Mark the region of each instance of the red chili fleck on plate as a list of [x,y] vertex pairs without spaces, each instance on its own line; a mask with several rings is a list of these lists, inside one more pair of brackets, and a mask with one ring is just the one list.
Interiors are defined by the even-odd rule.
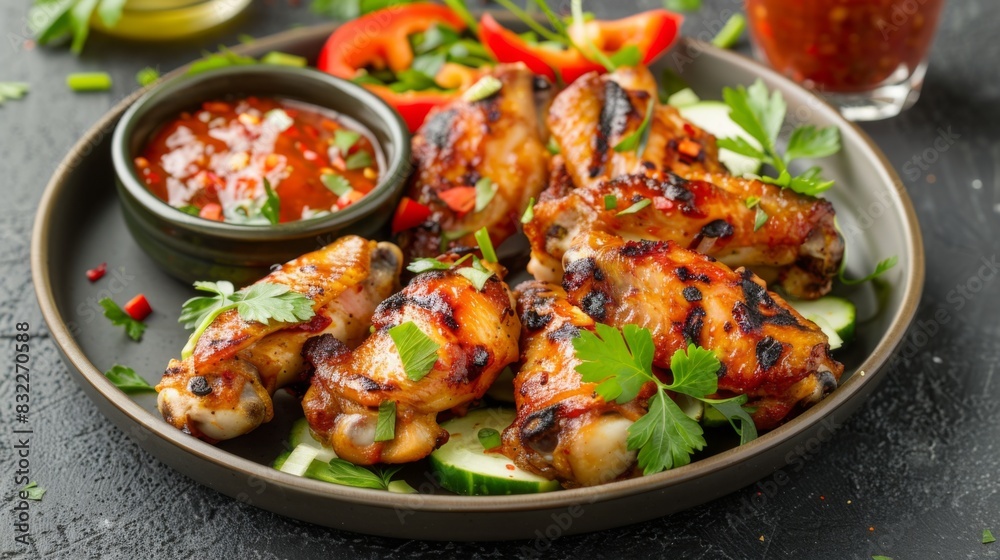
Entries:
[[126,313],[135,320],[140,321],[144,320],[152,311],[151,307],[147,300],[143,294],[138,294],[126,303],[123,308]]
[[95,282],[101,278],[106,274],[107,268],[107,263],[105,262],[94,268],[90,269],[86,271],[86,276],[90,282]]
[[506,464],[505,466],[508,470],[513,471],[517,468],[512,464]]

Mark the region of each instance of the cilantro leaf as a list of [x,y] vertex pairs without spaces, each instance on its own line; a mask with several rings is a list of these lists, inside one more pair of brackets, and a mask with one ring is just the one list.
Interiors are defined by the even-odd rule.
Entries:
[[777,91],[769,96],[764,82],[758,79],[748,89],[741,85],[734,88],[723,88],[723,99],[730,109],[730,118],[751,136],[759,142],[766,152],[773,153],[775,142],[786,112],[787,107],[781,94]]
[[898,257],[894,255],[877,263],[874,271],[865,277],[858,279],[849,279],[844,276],[846,265],[846,258],[842,262],[841,268],[838,274],[839,280],[846,285],[854,285],[863,283],[875,279],[894,267],[898,262]]
[[530,197],[527,207],[520,219],[520,224],[527,224],[531,222],[534,217],[534,213],[535,197]]
[[104,374],[114,385],[126,393],[156,392],[155,388],[142,378],[131,368],[116,364]]
[[654,394],[649,403],[649,411],[628,428],[627,447],[630,450],[638,449],[638,464],[646,475],[689,464],[691,454],[704,448],[706,444],[701,426],[682,411],[678,405],[661,390]]
[[812,125],[806,125],[796,128],[792,133],[785,151],[785,158],[786,162],[801,158],[817,158],[832,155],[840,151],[841,147],[839,129],[833,125],[819,129]]
[[770,158],[763,152],[748,142],[745,138],[737,136],[738,137],[719,138],[717,141],[718,148],[725,149],[738,154],[770,163]]
[[31,481],[20,490],[20,494],[24,494],[23,499],[33,500],[34,501],[40,501],[48,490],[37,485],[36,481]]
[[649,136],[651,118],[654,112],[654,98],[650,96],[644,117],[637,129],[620,141],[613,147],[614,151],[619,153],[631,151],[635,151],[636,157],[641,158],[644,152]]
[[389,329],[388,332],[394,343],[403,365],[404,371],[408,378],[413,381],[419,381],[431,371],[438,359],[438,351],[441,346],[425,334],[411,320]]
[[486,208],[495,196],[498,189],[489,177],[482,177],[474,186],[476,195],[475,202],[474,211],[479,212]]
[[[625,215],[634,214],[645,208],[653,202],[649,199],[643,199],[622,210],[617,212],[616,216],[621,216]],[[607,199],[605,199],[605,205],[607,208]],[[615,201],[616,206],[618,201]]]
[[380,403],[374,438],[374,442],[389,441],[394,440],[395,434],[396,411],[397,407],[395,402],[386,400]]
[[586,382],[598,383],[596,391],[606,401],[614,401],[623,404],[635,399],[642,387],[652,379],[651,371],[653,352],[652,337],[648,330],[632,325],[626,325],[622,331],[608,325],[597,323],[594,331],[582,330],[579,336],[572,341],[577,357],[582,363],[575,368],[581,375],[582,380]]
[[733,428],[741,437],[741,445],[749,442],[757,438],[758,434],[754,423],[748,411],[742,407],[749,398],[745,395],[742,395],[728,399],[717,400],[709,399],[702,399],[707,405],[712,407],[727,418]]
[[3,105],[4,102],[9,99],[20,99],[28,92],[29,84],[22,82],[0,82],[0,105]]
[[260,209],[260,213],[272,224],[278,224],[280,215],[280,199],[272,188],[267,178],[263,178],[263,185],[265,192],[265,201]]
[[132,318],[123,310],[109,297],[105,297],[98,302],[104,310],[104,316],[109,319],[114,326],[123,326],[127,335],[134,341],[140,341],[146,328],[145,324]]
[[[696,398],[703,398],[709,394],[715,393],[718,389],[718,381],[717,374],[721,364],[713,351],[702,348],[690,342],[685,352],[681,350],[677,351],[671,356],[670,367],[673,377],[673,382],[666,387],[673,391],[686,394]],[[650,353],[650,363],[652,358],[652,353]]]

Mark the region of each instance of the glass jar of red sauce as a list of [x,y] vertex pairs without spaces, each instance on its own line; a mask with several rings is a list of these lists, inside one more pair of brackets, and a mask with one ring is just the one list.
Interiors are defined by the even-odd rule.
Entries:
[[317,217],[342,209],[358,201],[375,187],[379,177],[379,155],[370,136],[359,124],[319,107],[297,101],[263,97],[247,97],[238,99],[205,101],[198,110],[182,113],[162,126],[147,143],[134,162],[137,172],[152,193],[177,209],[207,219],[252,225],[282,223]]
[[759,55],[775,69],[796,81],[823,94],[844,109],[845,116],[858,120],[870,120],[894,115],[915,102],[926,68],[926,58],[941,12],[943,0],[747,0],[746,5],[752,38]]

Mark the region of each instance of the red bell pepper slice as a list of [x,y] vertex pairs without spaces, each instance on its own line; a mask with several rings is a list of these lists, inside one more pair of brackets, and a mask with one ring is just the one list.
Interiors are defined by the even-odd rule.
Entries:
[[137,321],[143,321],[152,311],[151,306],[143,294],[138,294],[124,305],[123,310],[133,319]]
[[[460,32],[466,29],[466,23],[457,13],[445,6],[427,3],[414,3],[380,10],[345,23],[336,29],[328,39],[318,57],[317,68],[340,78],[355,79],[359,70],[366,67],[385,68],[398,72],[410,67],[415,57],[408,36],[425,31],[440,22]],[[397,93],[385,86],[374,84],[364,84],[365,88],[374,93],[398,110],[412,132],[417,130],[430,110],[434,107],[451,101],[458,94],[450,92],[416,91]]]
[[[656,9],[613,21],[591,21],[586,23],[584,28],[572,27],[568,29],[578,44],[583,41],[583,28],[594,46],[610,56],[626,46],[635,46],[640,53],[643,64],[649,65],[670,48],[677,36],[684,17],[666,10]],[[556,80],[560,76],[565,83],[570,83],[590,71],[604,71],[604,67],[599,63],[588,59],[576,48],[558,50],[530,44],[515,33],[503,27],[489,14],[484,14],[480,22],[480,39],[499,62],[523,62],[534,72]]]
[[86,276],[90,282],[95,282],[101,278],[106,274],[107,267],[107,263],[102,263],[95,268],[86,270]]
[[438,193],[438,196],[450,209],[459,214],[465,214],[471,211],[475,207],[476,195],[476,191],[474,187],[465,186],[463,187],[455,187]]
[[400,202],[393,217],[392,226],[392,233],[396,234],[402,231],[414,228],[425,222],[431,216],[431,209],[427,206],[415,201],[408,197],[403,197]]

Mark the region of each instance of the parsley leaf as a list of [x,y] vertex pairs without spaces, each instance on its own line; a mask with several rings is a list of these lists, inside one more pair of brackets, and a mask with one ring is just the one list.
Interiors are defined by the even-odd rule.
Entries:
[[522,215],[520,219],[520,224],[528,224],[533,220],[534,216],[534,212],[535,198],[531,197],[528,204],[526,209]]
[[690,463],[690,457],[695,451],[703,449],[706,444],[701,426],[682,411],[679,406],[662,391],[657,391],[649,401],[649,411],[628,428],[627,449],[638,449],[638,464],[646,475],[685,465]]
[[474,211],[479,212],[486,208],[493,199],[498,189],[489,177],[482,177],[474,186],[476,195],[475,202]]
[[109,319],[114,326],[123,326],[127,335],[133,340],[140,341],[147,326],[143,323],[134,319],[123,310],[109,297],[105,297],[98,302],[104,310],[104,316]]
[[109,379],[114,385],[126,393],[156,392],[155,388],[142,378],[131,368],[116,364],[108,371],[104,372],[105,377]]
[[786,162],[801,158],[817,158],[829,156],[838,152],[841,148],[839,130],[835,127],[831,126],[819,129],[812,125],[807,125],[796,128],[792,133],[785,151]]
[[29,88],[28,84],[24,82],[0,82],[0,105],[3,105],[4,102],[9,99],[18,99],[22,98]]
[[741,395],[728,399],[719,400],[709,399],[702,399],[707,405],[712,407],[727,418],[733,428],[741,437],[741,444],[744,444],[757,438],[757,430],[752,418],[748,412],[743,406],[749,398],[745,395]]
[[437,352],[441,346],[425,334],[411,320],[389,329],[389,334],[394,343],[403,365],[404,371],[408,378],[413,381],[419,381],[431,371],[438,359]]
[[[688,395],[699,399],[716,392],[718,382],[717,373],[720,368],[720,363],[714,352],[690,343],[685,351],[681,350],[677,351],[671,356],[670,367],[673,377],[673,382],[667,386],[670,390]],[[652,359],[652,354],[650,354],[650,364]]]
[[637,157],[641,158],[647,145],[649,136],[651,119],[654,112],[654,98],[650,97],[644,117],[637,129],[620,141],[613,147],[614,151],[620,153],[630,151],[634,151]]
[[379,410],[375,432],[373,441],[377,442],[394,440],[395,435],[396,411],[397,407],[395,402],[391,401],[383,401],[379,406]]
[[846,257],[842,262],[841,268],[838,274],[839,280],[846,285],[854,285],[864,283],[874,279],[891,269],[898,263],[898,256],[893,256],[878,262],[873,272],[862,278],[858,279],[849,279],[844,276],[846,268]]
[[259,212],[272,224],[278,224],[280,215],[280,199],[272,188],[268,180],[264,177],[263,184],[266,199]]
[[620,331],[613,327],[599,323],[594,326],[597,333],[581,329],[580,336],[572,340],[577,357],[583,362],[574,368],[581,374],[582,381],[598,383],[596,392],[607,401],[616,401],[623,404],[635,399],[642,387],[650,381],[653,352],[653,342],[649,331],[633,325],[627,325]]
[[20,493],[25,495],[22,498],[35,501],[40,501],[47,491],[45,488],[39,487],[35,481],[31,481],[26,486],[21,489]]
[[[645,208],[651,204],[651,199],[643,199],[622,210],[617,212],[616,216],[621,216],[625,215],[634,214]],[[607,208],[607,199],[605,199],[605,205]],[[616,206],[618,201],[615,201]]]
[[185,327],[195,329],[181,353],[183,360],[192,355],[199,338],[217,317],[228,310],[236,309],[242,320],[267,324],[272,319],[282,322],[302,322],[311,319],[315,314],[312,300],[282,284],[259,282],[234,293],[232,283],[225,281],[215,282],[195,282],[194,287],[199,290],[215,294],[214,296],[202,296],[189,299],[183,305],[179,320]]

